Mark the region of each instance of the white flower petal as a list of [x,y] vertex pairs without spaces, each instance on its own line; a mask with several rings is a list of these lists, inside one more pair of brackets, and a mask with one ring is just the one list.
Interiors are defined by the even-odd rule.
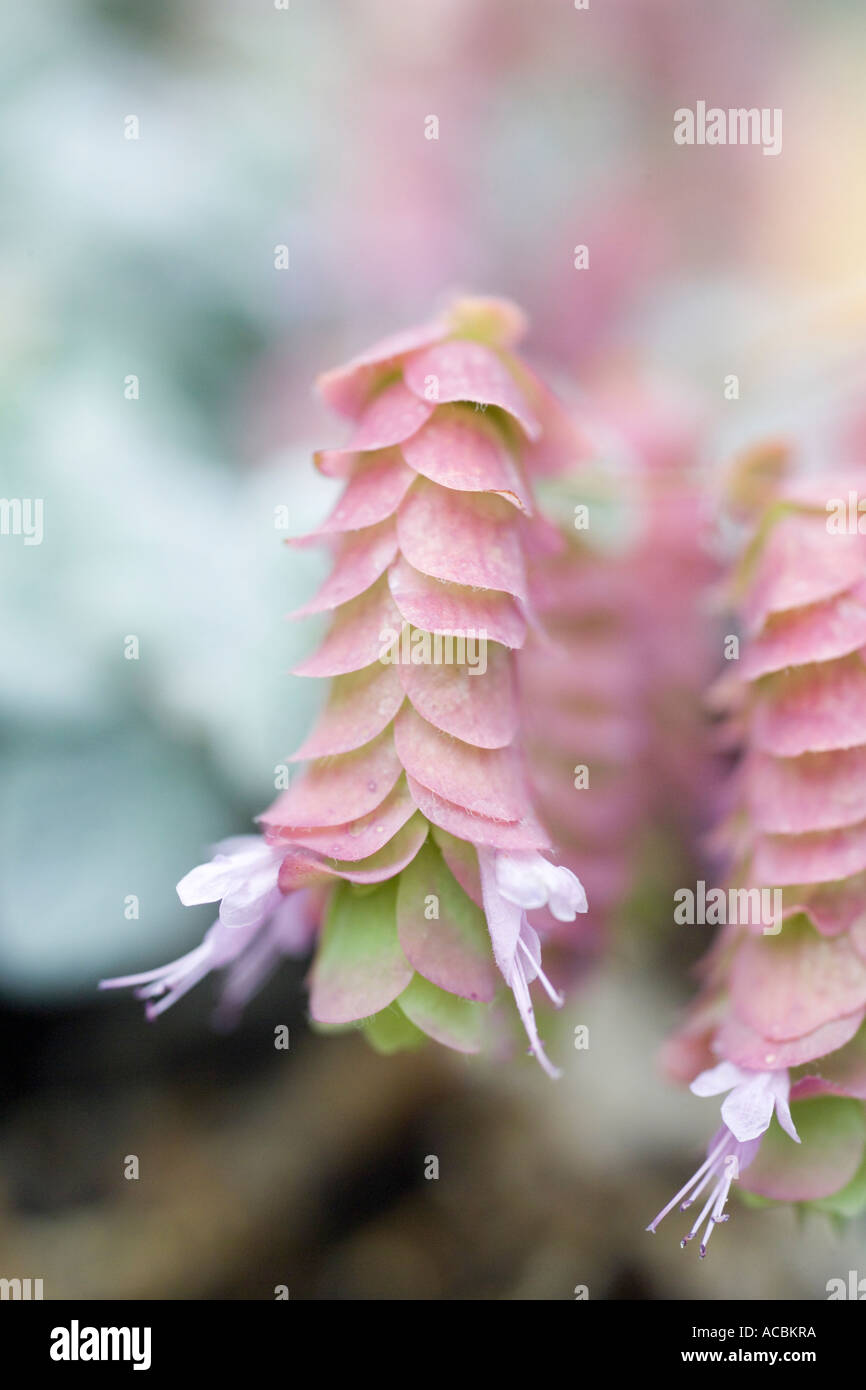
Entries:
[[277,886],[278,866],[273,865],[246,876],[235,883],[222,899],[219,916],[223,925],[230,927],[247,927],[262,921],[278,905],[281,895]]
[[703,1097],[716,1095],[729,1090],[748,1080],[753,1073],[748,1073],[738,1066],[728,1061],[723,1061],[712,1068],[702,1072],[691,1082],[690,1089],[693,1094]]
[[263,858],[274,854],[273,848],[266,842],[261,834],[245,834],[225,838],[214,845],[211,851],[213,857],[222,856],[227,856],[238,862],[245,862],[251,858]]
[[499,852],[496,856],[496,881],[500,894],[509,901],[528,911],[548,906],[553,916],[559,921],[573,921],[577,912],[587,911],[586,895],[580,880],[569,869],[551,863],[536,851],[522,852]]
[[229,890],[236,875],[236,867],[229,857],[220,855],[209,862],[195,867],[178,882],[176,889],[181,902],[185,906],[217,901]]
[[588,909],[587,897],[582,883],[572,871],[563,866],[550,866],[553,870],[552,881],[548,902],[549,909],[554,918],[560,921],[573,921],[577,913],[585,913]]
[[772,1074],[773,1078],[771,1089],[775,1099],[776,1115],[782,1129],[797,1143],[801,1142],[794,1123],[789,1104],[790,1080],[787,1069]]
[[495,857],[495,880],[499,893],[510,902],[526,910],[540,908],[547,903],[549,890],[545,872],[548,863],[536,852],[498,852]]
[[507,984],[511,985],[518,940],[521,926],[522,912],[520,907],[502,893],[498,881],[498,864],[495,852],[479,846],[478,854],[484,909],[495,960]]
[[734,1087],[723,1103],[721,1109],[722,1118],[737,1140],[743,1142],[757,1138],[767,1130],[772,1119],[775,1103],[771,1073],[752,1073],[752,1079]]

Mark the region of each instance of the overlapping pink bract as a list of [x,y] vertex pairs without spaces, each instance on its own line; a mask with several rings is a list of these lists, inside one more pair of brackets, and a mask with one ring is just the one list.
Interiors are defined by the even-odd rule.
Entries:
[[[548,838],[532,814],[517,747],[518,720],[511,655],[526,638],[526,575],[521,531],[532,502],[519,454],[542,434],[538,398],[502,354],[522,326],[510,305],[468,305],[469,325],[494,341],[455,335],[460,319],[445,319],[392,339],[319,380],[324,399],[355,421],[348,446],[316,456],[323,471],[346,479],[345,491],[330,517],[312,539],[330,541],[335,551],[334,571],[303,613],[331,610],[335,617],[320,650],[297,668],[297,674],[332,678],[329,704],[295,759],[313,759],[313,765],[261,818],[270,839],[308,849],[308,858],[365,861],[387,849],[391,862],[363,872],[365,882],[381,881],[413,855],[411,829],[423,837],[423,817],[458,837],[497,849],[546,849]],[[426,661],[417,632],[487,639],[486,670],[472,674],[469,664]],[[292,855],[282,879],[288,886],[295,863],[301,873],[304,855]]]
[[[518,310],[505,301],[463,299],[428,324],[386,340],[318,381],[324,400],[353,424],[347,444],[317,454],[318,467],[345,484],[329,519],[299,544],[326,543],[333,549],[334,568],[318,593],[298,614],[329,613],[332,620],[323,642],[295,673],[331,680],[329,698],[312,732],[293,758],[308,765],[260,818],[271,860],[257,869],[250,897],[267,933],[271,895],[291,895],[331,888],[310,979],[310,1006],[314,1021],[333,1027],[363,1020],[372,1040],[385,1050],[429,1036],[460,1051],[477,1051],[492,1037],[489,1005],[504,980],[514,996],[531,1048],[546,1070],[553,1072],[537,1033],[529,987],[536,978],[559,1003],[541,968],[540,941],[526,913],[546,907],[561,921],[587,909],[576,875],[543,859],[549,839],[532,808],[521,751],[515,661],[532,621],[524,549],[533,509],[529,478],[578,447],[569,419],[550,393],[511,351],[525,326]],[[179,962],[171,971],[125,981],[153,993],[177,987]],[[221,898],[226,869],[201,868],[194,889]]]
[[735,573],[733,589],[743,632],[742,654],[723,683],[728,719],[744,751],[732,787],[732,806],[720,838],[729,851],[733,889],[778,891],[778,921],[748,910],[722,928],[706,967],[704,989],[689,1019],[668,1047],[668,1065],[685,1080],[722,1059],[744,1085],[782,1086],[793,1102],[799,1147],[766,1117],[765,1136],[742,1178],[743,1188],[767,1199],[816,1202],[843,1213],[858,1209],[864,1199],[864,1112],[866,1090],[866,915],[866,661],[866,535],[834,529],[827,504],[847,497],[856,479],[824,477],[811,483],[779,483],[765,503]]

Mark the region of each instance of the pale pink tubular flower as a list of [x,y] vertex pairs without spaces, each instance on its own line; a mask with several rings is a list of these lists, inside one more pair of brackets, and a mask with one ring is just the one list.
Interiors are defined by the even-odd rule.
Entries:
[[724,1210],[732,1183],[756,1157],[762,1136],[766,1132],[775,1113],[783,1129],[798,1144],[800,1139],[793,1122],[789,1104],[790,1080],[787,1071],[750,1072],[729,1062],[722,1062],[718,1066],[700,1073],[690,1085],[693,1094],[706,1097],[729,1092],[721,1108],[723,1125],[710,1142],[705,1160],[692,1177],[661,1211],[647,1228],[651,1233],[678,1203],[682,1211],[690,1208],[709,1185],[710,1191],[691,1229],[681,1242],[683,1248],[704,1228],[699,1250],[703,1259],[714,1227],[730,1218]]
[[[558,1000],[541,969],[539,938],[524,914],[544,905],[569,922],[586,906],[578,879],[542,858],[551,845],[533,810],[524,772],[515,666],[532,617],[523,547],[533,505],[529,477],[581,448],[567,414],[512,349],[524,330],[522,314],[506,301],[462,298],[423,327],[391,337],[318,381],[324,400],[354,423],[348,444],[316,455],[318,467],[346,484],[335,509],[310,540],[331,545],[335,569],[301,614],[331,613],[331,625],[319,649],[296,669],[298,674],[331,680],[330,696],[313,730],[293,758],[307,768],[260,818],[265,837],[254,849],[243,839],[181,881],[185,902],[222,900],[220,929],[180,963],[129,981],[167,1005],[214,964],[229,965],[227,1008],[241,1003],[281,947],[274,934],[280,898],[314,886],[326,901],[309,983],[312,1020],[330,1027],[362,1022],[373,1044],[387,1051],[428,1036],[461,1052],[478,1052],[488,1039],[490,1006],[499,993],[496,967],[512,990],[535,1057],[553,1075],[537,1034],[529,995],[533,979]],[[224,937],[230,929],[250,937],[237,949]]]
[[587,911],[586,895],[580,882],[569,869],[553,865],[536,852],[505,853],[483,848],[478,850],[483,900],[496,963],[513,994],[530,1043],[530,1049],[549,1076],[556,1079],[560,1074],[547,1057],[538,1035],[529,989],[530,983],[537,977],[553,1004],[559,1008],[563,1001],[542,970],[540,942],[526,915],[526,911],[547,906],[558,921],[573,922],[577,913]]
[[258,836],[237,836],[219,843],[211,860],[193,869],[177,885],[178,895],[185,906],[220,901],[220,915],[201,943],[176,961],[155,969],[102,981],[101,988],[131,987],[146,1004],[146,1016],[151,1020],[163,1013],[214,969],[227,972],[216,1018],[226,1023],[233,1020],[248,998],[261,986],[283,956],[304,956],[313,940],[316,922],[307,891],[284,897],[276,883],[283,857]]
[[234,928],[259,926],[277,906],[281,897],[277,881],[283,856],[258,836],[247,835],[233,837],[217,844],[212,860],[195,867],[177,883],[177,893],[184,907],[220,901],[219,919],[224,926]]
[[721,1107],[721,1116],[726,1125],[739,1142],[746,1142],[757,1138],[766,1131],[775,1112],[781,1126],[796,1143],[800,1142],[791,1114],[789,1102],[790,1080],[786,1070],[767,1072],[750,1071],[724,1060],[715,1067],[699,1074],[689,1086],[695,1096],[707,1097],[729,1092]]

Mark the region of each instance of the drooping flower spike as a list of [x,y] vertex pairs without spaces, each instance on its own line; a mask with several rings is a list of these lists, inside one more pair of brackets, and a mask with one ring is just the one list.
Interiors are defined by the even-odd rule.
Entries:
[[736,1093],[749,1098],[756,1119],[748,1139],[764,1136],[742,1180],[743,1189],[762,1199],[811,1204],[846,1216],[866,1207],[866,929],[866,536],[833,528],[833,499],[847,498],[852,480],[825,478],[807,483],[785,482],[777,450],[763,467],[757,454],[747,476],[738,478],[741,494],[761,501],[761,512],[734,578],[734,594],[741,614],[744,644],[736,670],[723,683],[725,703],[744,752],[733,780],[732,807],[720,836],[732,864],[730,882],[744,906],[768,889],[776,905],[771,918],[759,910],[723,927],[708,960],[701,997],[666,1051],[671,1070],[685,1080],[716,1058],[723,1061],[702,1080],[739,1077]]
[[[328,889],[310,980],[311,1017],[324,1027],[363,1023],[373,1043],[386,1050],[430,1036],[462,1052],[478,1051],[490,1034],[490,1008],[501,977],[511,990],[534,1055],[552,1075],[535,1023],[529,985],[535,980],[558,1002],[541,967],[539,939],[526,914],[545,905],[566,921],[587,908],[577,876],[543,858],[551,844],[530,803],[521,750],[514,661],[531,622],[524,549],[533,509],[530,477],[580,447],[566,413],[511,349],[525,326],[517,309],[501,300],[461,300],[428,325],[386,340],[318,382],[325,400],[354,423],[348,444],[316,455],[318,467],[346,484],[328,520],[301,543],[327,542],[335,553],[332,574],[300,614],[330,612],[332,623],[319,649],[297,668],[297,674],[331,679],[330,696],[312,732],[294,757],[309,766],[260,818],[266,839],[228,866],[221,858],[189,875],[180,888],[222,896],[221,922],[236,921],[252,938],[235,965],[235,979],[260,948],[272,960],[279,901],[313,887]],[[209,951],[130,983],[173,999],[212,963],[225,964],[222,929]]]

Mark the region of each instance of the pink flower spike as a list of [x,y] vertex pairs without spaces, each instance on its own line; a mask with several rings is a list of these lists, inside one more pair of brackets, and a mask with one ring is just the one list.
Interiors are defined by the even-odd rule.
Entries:
[[691,1084],[690,1088],[693,1094],[704,1097],[729,1092],[721,1108],[722,1120],[738,1141],[745,1142],[758,1138],[767,1130],[775,1112],[781,1126],[796,1143],[800,1142],[789,1108],[790,1079],[787,1071],[749,1071],[729,1061],[724,1061],[715,1067],[699,1074]]
[[[177,885],[182,903],[219,903],[219,920],[199,947],[162,968],[105,985],[130,984],[157,1015],[214,967],[225,971],[218,1020],[230,1022],[284,953],[316,938],[309,980],[311,1016],[323,1025],[361,1024],[375,1047],[414,1046],[421,1033],[458,1051],[499,1050],[498,1020],[488,1029],[486,1003],[502,1004],[506,980],[536,1059],[554,1077],[536,1028],[531,989],[537,981],[557,1007],[562,1001],[541,967],[541,945],[523,904],[551,907],[542,931],[587,909],[580,881],[536,852],[550,849],[548,830],[534,812],[523,747],[524,722],[516,653],[537,624],[527,571],[538,529],[528,474],[537,467],[539,434],[554,473],[575,461],[570,429],[556,415],[551,396],[510,350],[525,328],[522,314],[506,301],[461,300],[421,328],[391,336],[319,380],[324,399],[354,423],[348,442],[315,456],[321,472],[344,480],[340,498],[315,532],[286,541],[292,550],[324,541],[334,557],[331,575],[297,614],[329,613],[330,623],[317,651],[297,664],[293,674],[335,682],[313,730],[293,758],[307,767],[258,819],[264,836],[223,842]],[[428,916],[431,877],[442,916]],[[314,921],[293,914],[308,893]],[[478,848],[486,850],[483,893]]]
[[229,928],[257,927],[273,910],[281,899],[277,881],[282,854],[258,835],[232,837],[216,845],[212,860],[195,868],[182,878],[176,888],[183,906],[194,905],[221,900],[220,923]]

